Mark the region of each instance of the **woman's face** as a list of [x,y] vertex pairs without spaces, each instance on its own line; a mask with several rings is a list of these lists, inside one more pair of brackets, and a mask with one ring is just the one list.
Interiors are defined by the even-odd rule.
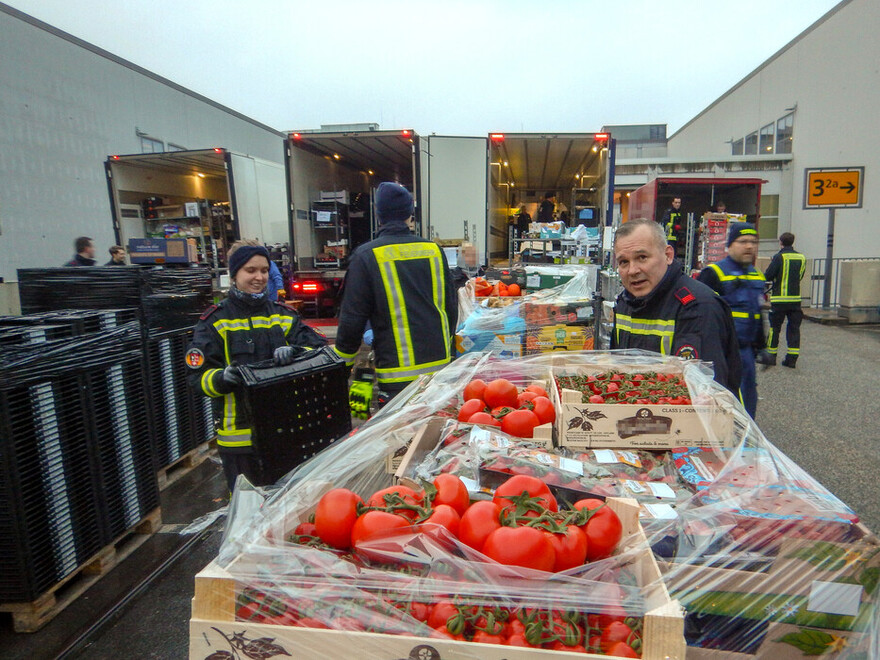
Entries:
[[261,255],[255,255],[242,266],[237,272],[233,280],[236,286],[240,291],[253,294],[260,293],[265,289],[268,280],[269,264],[267,259]]

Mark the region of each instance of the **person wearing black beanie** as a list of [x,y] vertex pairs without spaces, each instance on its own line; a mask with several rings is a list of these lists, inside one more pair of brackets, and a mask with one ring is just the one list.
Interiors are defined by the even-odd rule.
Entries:
[[238,366],[269,360],[279,365],[291,364],[298,352],[306,349],[324,347],[327,339],[302,322],[297,312],[283,303],[271,301],[268,296],[269,254],[267,249],[255,241],[238,241],[230,247],[227,257],[230,279],[230,286],[227,298],[205,310],[197,323],[185,359],[188,369],[188,384],[208,397],[223,399],[223,414],[217,442],[229,490],[233,490],[237,476],[242,473],[252,478],[255,474],[250,424],[246,409],[237,403],[237,390],[243,384]]
[[420,375],[437,371],[452,360],[452,343],[457,321],[457,300],[445,255],[436,243],[412,234],[414,206],[412,194],[398,183],[382,182],[374,194],[374,210],[380,226],[376,239],[359,247],[352,253],[345,279],[335,346],[336,352],[351,366],[361,346],[363,334],[368,322],[373,330],[373,342],[380,406],[386,403]]
[[761,310],[764,295],[765,281],[764,275],[754,265],[759,243],[757,230],[753,224],[742,222],[731,222],[728,228],[727,257],[716,263],[710,264],[700,272],[698,279],[718,293],[731,308],[742,364],[742,377],[740,388],[743,405],[752,418],[756,417],[757,400],[756,363],[769,365],[770,357],[766,350],[766,341]]

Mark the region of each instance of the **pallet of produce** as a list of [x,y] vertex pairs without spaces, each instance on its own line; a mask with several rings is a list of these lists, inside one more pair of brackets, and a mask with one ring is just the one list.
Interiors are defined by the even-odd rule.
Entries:
[[555,386],[551,388],[558,413],[556,420],[558,443],[562,446],[577,448],[621,448],[670,449],[684,445],[698,447],[736,444],[733,419],[729,406],[723,406],[713,395],[703,395],[696,401],[692,399],[681,367],[674,363],[667,362],[651,367],[636,365],[586,365],[554,368],[552,373]]
[[638,505],[632,500],[610,498],[561,507],[542,481],[520,475],[497,487],[493,499],[472,502],[463,483],[453,475],[441,474],[420,489],[400,485],[384,488],[364,499],[343,487],[324,490],[312,508],[301,511],[299,524],[286,535],[284,545],[246,550],[223,568],[214,563],[197,576],[191,623],[190,658],[226,657],[239,651],[249,657],[345,655],[355,648],[360,659],[421,658],[516,660],[537,657],[685,658],[681,609],[668,595],[638,519]]
[[880,572],[880,546],[868,539],[852,543],[834,543],[806,538],[784,537],[768,571],[750,571],[702,565],[695,562],[660,564],[671,595],[680,599],[688,613],[688,658],[768,658],[790,660],[807,656],[835,657],[843,652],[848,657],[869,657],[870,632],[878,601],[878,576]]

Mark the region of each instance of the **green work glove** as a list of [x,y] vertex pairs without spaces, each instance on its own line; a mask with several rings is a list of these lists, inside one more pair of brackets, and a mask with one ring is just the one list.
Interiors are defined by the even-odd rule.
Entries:
[[350,408],[354,416],[366,420],[369,416],[373,392],[373,383],[357,380],[353,381],[349,391],[349,398]]

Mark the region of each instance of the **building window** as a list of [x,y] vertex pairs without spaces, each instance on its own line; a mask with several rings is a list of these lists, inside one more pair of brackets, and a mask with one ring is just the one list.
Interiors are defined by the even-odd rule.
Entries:
[[732,142],[732,155],[736,156],[737,155],[743,155],[744,151],[744,139],[740,139]]
[[757,131],[750,134],[745,137],[744,155],[756,155],[758,147],[758,133]]
[[170,152],[181,151],[185,151],[186,149],[185,147],[172,143],[169,142],[167,145],[167,151]]
[[769,240],[778,238],[779,200],[779,195],[762,195],[760,203],[760,219],[758,225],[758,229],[759,239],[765,239]]
[[793,112],[779,119],[776,123],[776,153],[783,154],[792,154],[793,126]]
[[760,132],[759,154],[760,153],[764,155],[773,154],[774,150],[774,125],[772,123],[763,127]]
[[141,143],[142,153],[158,153],[164,151],[164,143],[160,140],[144,136],[141,136]]

